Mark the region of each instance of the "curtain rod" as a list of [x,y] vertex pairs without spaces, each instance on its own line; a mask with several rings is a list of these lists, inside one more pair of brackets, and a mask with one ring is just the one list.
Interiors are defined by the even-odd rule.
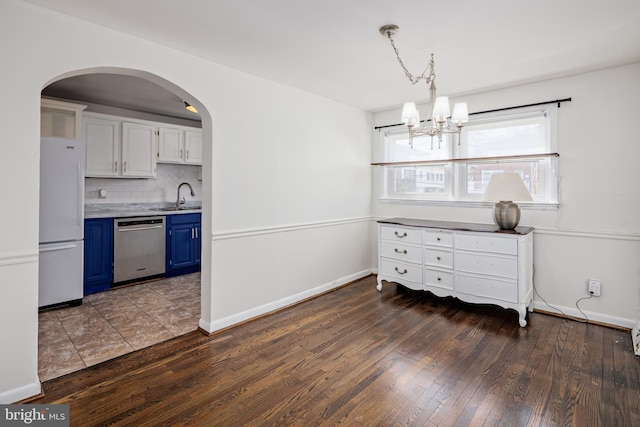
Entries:
[[[548,101],[516,106],[500,108],[496,109],[488,110],[477,112],[469,113],[470,116],[473,115],[489,113],[529,107],[544,105],[557,103],[559,109],[562,102],[571,102],[573,98],[565,98],[563,99],[559,99]],[[400,126],[404,126],[404,123],[399,123],[397,124],[378,126],[374,127],[375,130],[379,130],[385,128]],[[421,120],[421,122],[425,122],[425,120]]]

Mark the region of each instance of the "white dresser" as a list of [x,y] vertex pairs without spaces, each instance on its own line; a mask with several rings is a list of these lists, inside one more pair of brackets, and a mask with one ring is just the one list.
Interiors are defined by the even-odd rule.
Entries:
[[411,289],[429,291],[440,297],[453,296],[467,302],[495,304],[508,309],[518,310],[520,327],[526,326],[527,308],[532,311],[533,285],[533,227],[519,227],[511,231],[500,230],[496,225],[422,220],[402,218],[379,220],[379,268],[376,287],[381,292],[383,280],[401,284]]

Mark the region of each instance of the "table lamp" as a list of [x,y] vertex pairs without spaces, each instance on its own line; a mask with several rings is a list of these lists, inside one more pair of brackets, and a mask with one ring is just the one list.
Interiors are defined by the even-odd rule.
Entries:
[[512,201],[531,201],[533,200],[522,179],[518,173],[493,173],[484,194],[483,201],[497,201],[493,209],[495,222],[502,230],[513,230],[518,225],[520,218],[520,210],[518,205]]

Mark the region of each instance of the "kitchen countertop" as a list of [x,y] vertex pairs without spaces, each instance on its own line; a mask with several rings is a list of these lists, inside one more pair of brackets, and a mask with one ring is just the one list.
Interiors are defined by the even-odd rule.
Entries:
[[158,210],[160,209],[175,206],[175,203],[160,202],[158,203],[125,203],[119,204],[115,203],[109,204],[95,204],[85,205],[85,219],[98,218],[107,218],[111,217],[116,218],[142,216],[158,216],[193,213],[201,213],[201,202],[196,203],[192,202],[183,204],[180,210]]

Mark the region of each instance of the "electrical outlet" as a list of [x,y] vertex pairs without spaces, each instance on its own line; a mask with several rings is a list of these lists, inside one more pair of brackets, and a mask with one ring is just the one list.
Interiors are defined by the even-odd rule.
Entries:
[[601,292],[601,284],[599,280],[595,279],[589,279],[588,284],[588,293],[594,296],[600,296]]

